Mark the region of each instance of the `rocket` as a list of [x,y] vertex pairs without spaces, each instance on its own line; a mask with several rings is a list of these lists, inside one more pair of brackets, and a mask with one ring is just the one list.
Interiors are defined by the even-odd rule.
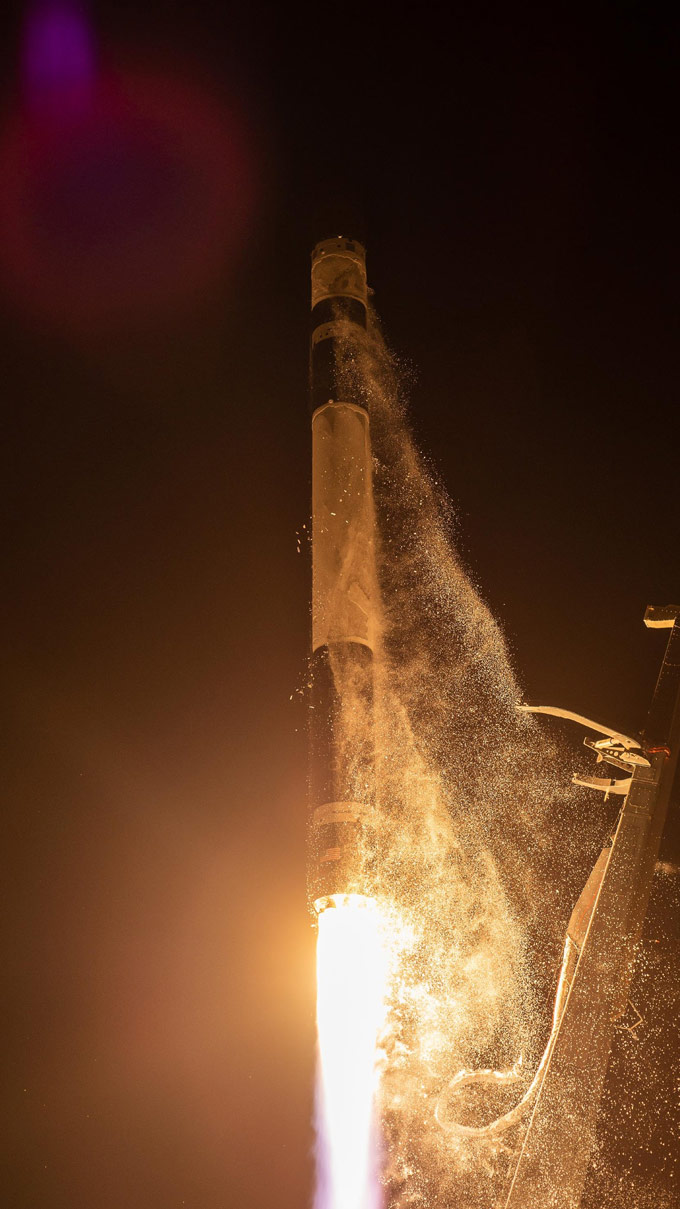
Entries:
[[374,783],[374,656],[378,612],[369,414],[359,366],[368,321],[365,250],[358,242],[338,237],[321,241],[313,250],[311,268],[311,344],[310,369],[312,445],[312,606],[310,741],[309,899],[314,911],[320,912],[338,895],[365,893],[364,877]]

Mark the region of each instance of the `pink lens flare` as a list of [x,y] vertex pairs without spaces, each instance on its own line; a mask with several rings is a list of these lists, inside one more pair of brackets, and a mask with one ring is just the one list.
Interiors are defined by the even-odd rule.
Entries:
[[180,313],[229,280],[250,231],[257,203],[257,167],[253,136],[238,98],[225,97],[191,76],[141,68],[117,72],[97,70],[94,42],[84,9],[72,0],[48,0],[31,10],[26,25],[23,53],[24,106],[9,116],[0,132],[0,272],[6,295],[35,321],[77,332],[162,319]]
[[95,83],[97,64],[95,37],[85,5],[77,0],[37,0],[28,11],[23,28],[21,73],[23,93],[28,108],[59,113],[86,102]]

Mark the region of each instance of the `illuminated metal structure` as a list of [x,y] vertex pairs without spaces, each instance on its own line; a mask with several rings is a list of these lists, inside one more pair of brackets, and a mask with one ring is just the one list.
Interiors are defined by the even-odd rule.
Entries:
[[369,416],[357,365],[366,328],[367,292],[364,248],[354,241],[338,237],[319,242],[312,254],[311,406],[312,410],[312,676],[310,742],[310,900],[318,911],[333,894],[362,893],[363,839],[373,791],[373,656],[376,634],[377,600]]
[[648,628],[668,628],[670,634],[642,740],[638,741],[571,713],[549,707],[521,707],[578,721],[603,737],[584,741],[598,757],[626,774],[614,782],[607,778],[573,779],[605,792],[626,795],[611,843],[603,849],[570,920],[564,955],[571,954],[561,1010],[556,1018],[530,1120],[504,1209],[578,1209],[594,1144],[601,1093],[609,1061],[613,1028],[626,1011],[637,946],[641,936],[680,749],[680,607],[649,607],[644,620]]

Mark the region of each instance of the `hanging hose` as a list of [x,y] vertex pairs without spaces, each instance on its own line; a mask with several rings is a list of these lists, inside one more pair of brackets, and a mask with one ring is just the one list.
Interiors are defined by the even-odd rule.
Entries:
[[580,952],[574,941],[567,935],[564,946],[562,963],[556,992],[551,1032],[545,1049],[530,1085],[518,1103],[506,1113],[485,1126],[467,1126],[455,1121],[442,1120],[441,1106],[445,1096],[458,1093],[463,1087],[488,1083],[499,1087],[520,1080],[522,1076],[522,1055],[513,1067],[505,1071],[487,1069],[474,1071],[462,1070],[452,1079],[439,1101],[434,1116],[441,1128],[459,1136],[474,1137],[488,1137],[503,1133],[519,1121],[532,1102],[540,1087],[553,1048]]

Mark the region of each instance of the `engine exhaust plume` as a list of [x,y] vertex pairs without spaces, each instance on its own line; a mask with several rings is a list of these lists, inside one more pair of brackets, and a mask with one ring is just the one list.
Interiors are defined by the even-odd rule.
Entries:
[[319,1188],[314,1209],[379,1209],[380,1187],[376,1161],[377,1141],[374,1101],[376,1086],[376,1041],[384,1016],[387,973],[387,954],[381,917],[375,901],[358,895],[336,896],[319,915],[317,957],[317,1020],[319,1053],[320,1145],[325,1153],[325,1184]]

